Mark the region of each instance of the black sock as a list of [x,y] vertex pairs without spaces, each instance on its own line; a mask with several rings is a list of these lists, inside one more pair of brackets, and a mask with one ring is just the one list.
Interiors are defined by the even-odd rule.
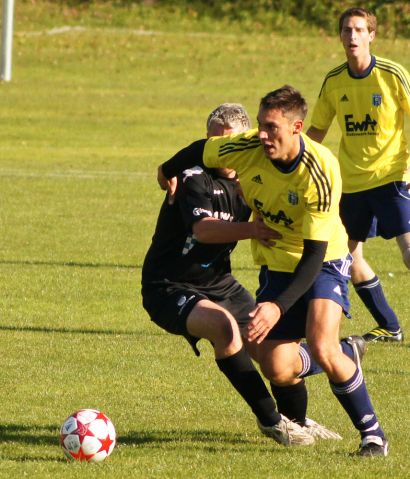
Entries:
[[279,413],[277,412],[275,403],[258,371],[256,369],[250,357],[243,347],[240,351],[229,357],[222,359],[217,359],[216,362],[219,368],[251,408],[253,412],[263,426],[272,426],[278,423],[281,418]]
[[270,382],[273,395],[277,403],[278,411],[289,419],[294,421],[303,426],[305,423],[308,399],[306,386],[304,380],[294,385],[286,386],[277,386]]

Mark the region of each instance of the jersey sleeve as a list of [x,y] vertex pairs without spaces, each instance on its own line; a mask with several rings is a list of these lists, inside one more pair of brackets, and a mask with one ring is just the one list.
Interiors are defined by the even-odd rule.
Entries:
[[202,168],[198,167],[194,167],[183,171],[178,180],[177,196],[176,197],[183,221],[188,230],[192,230],[192,225],[196,222],[203,218],[213,216],[213,208],[208,184],[206,180],[207,176]]
[[410,76],[407,70],[403,66],[401,71],[399,96],[400,105],[406,113],[410,115]]
[[326,80],[325,80],[315,105],[312,113],[311,124],[314,127],[321,130],[327,130],[330,126],[336,113],[335,109],[331,103],[327,86]]
[[218,168],[222,167],[231,168],[237,171],[240,167],[241,163],[246,162],[249,155],[249,151],[260,146],[260,142],[257,133],[257,129],[252,129],[243,133],[233,134],[226,136],[209,138],[205,145],[203,156],[203,161],[206,166],[210,168]]

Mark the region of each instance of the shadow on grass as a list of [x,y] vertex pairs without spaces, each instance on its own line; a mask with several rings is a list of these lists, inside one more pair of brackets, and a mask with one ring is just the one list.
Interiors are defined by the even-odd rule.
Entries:
[[123,331],[107,329],[92,329],[70,328],[53,328],[45,327],[23,326],[0,325],[0,331],[32,332],[47,333],[77,334],[91,334],[123,336],[137,336],[141,335],[148,336],[156,336],[161,334],[161,332],[155,333],[156,332],[150,333],[139,331]]
[[30,260],[0,260],[0,264],[5,265],[13,265],[36,266],[54,266],[67,267],[90,268],[95,268],[134,269],[141,269],[143,265],[134,265],[114,263],[101,263],[85,262],[85,263],[69,261],[68,262],[60,261],[62,262],[52,261]]
[[[232,449],[233,445],[239,448],[258,443],[257,439],[247,438],[242,434],[208,430],[164,430],[146,431],[133,431],[125,435],[117,436],[117,445],[133,445],[163,447],[167,443],[170,447],[185,448],[191,446],[195,448],[203,448],[210,452],[226,448]],[[55,446],[59,449],[59,427],[55,425],[31,425],[9,424],[0,424],[0,440],[2,444],[13,443],[29,446]],[[30,454],[18,455],[3,453],[2,458],[20,462],[33,461],[52,461],[67,462],[64,456],[60,458],[51,455],[47,456],[36,455],[35,450]]]
[[122,435],[117,438],[118,444],[131,445],[142,445],[172,443],[197,443],[216,444],[220,445],[224,443],[228,445],[248,445],[254,441],[252,438],[248,439],[242,434],[209,430],[164,430],[154,431],[132,431],[125,435]]
[[[110,263],[87,262],[81,263],[83,262],[63,261],[59,262],[55,261],[29,260],[0,260],[0,265],[12,265],[35,266],[51,266],[66,267],[89,268],[123,269],[142,269],[142,264],[138,264],[132,265],[133,264]],[[258,267],[236,266],[235,269],[237,271],[258,271]]]

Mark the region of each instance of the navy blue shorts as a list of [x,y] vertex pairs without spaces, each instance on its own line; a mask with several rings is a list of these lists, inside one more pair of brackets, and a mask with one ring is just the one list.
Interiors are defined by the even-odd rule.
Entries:
[[[350,253],[346,259],[336,260],[324,263],[321,271],[313,284],[309,289],[280,319],[267,335],[267,339],[300,339],[306,337],[306,323],[309,300],[319,298],[332,300],[341,306],[345,315],[350,318],[349,313],[350,304],[348,294],[348,282],[350,278],[350,271],[352,260]],[[287,287],[293,278],[293,273],[280,272],[270,271],[265,265],[260,269],[259,280],[259,287],[256,293],[258,303],[268,301],[274,301]]]
[[376,188],[354,193],[346,193],[342,194],[340,205],[340,215],[348,235],[350,239],[364,242],[366,238],[374,236],[374,217],[377,221],[377,234],[386,239],[390,239],[401,235],[410,231],[410,193],[407,189],[406,182],[393,182]]

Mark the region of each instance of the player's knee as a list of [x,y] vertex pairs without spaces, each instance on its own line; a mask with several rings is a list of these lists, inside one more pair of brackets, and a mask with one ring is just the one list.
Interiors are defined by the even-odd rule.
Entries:
[[290,364],[286,365],[278,362],[269,362],[260,364],[261,370],[263,374],[267,379],[273,383],[278,386],[282,386],[286,385],[290,383],[295,379],[297,375],[294,368]]
[[230,316],[227,312],[221,311],[217,311],[213,318],[214,342],[218,344],[220,348],[221,347],[229,347],[237,343],[241,343],[241,338],[238,326],[234,318]]
[[312,355],[318,364],[321,365],[324,370],[327,370],[334,361],[336,356],[340,353],[340,349],[338,344],[333,345],[324,341],[313,341],[309,343],[310,350]]

